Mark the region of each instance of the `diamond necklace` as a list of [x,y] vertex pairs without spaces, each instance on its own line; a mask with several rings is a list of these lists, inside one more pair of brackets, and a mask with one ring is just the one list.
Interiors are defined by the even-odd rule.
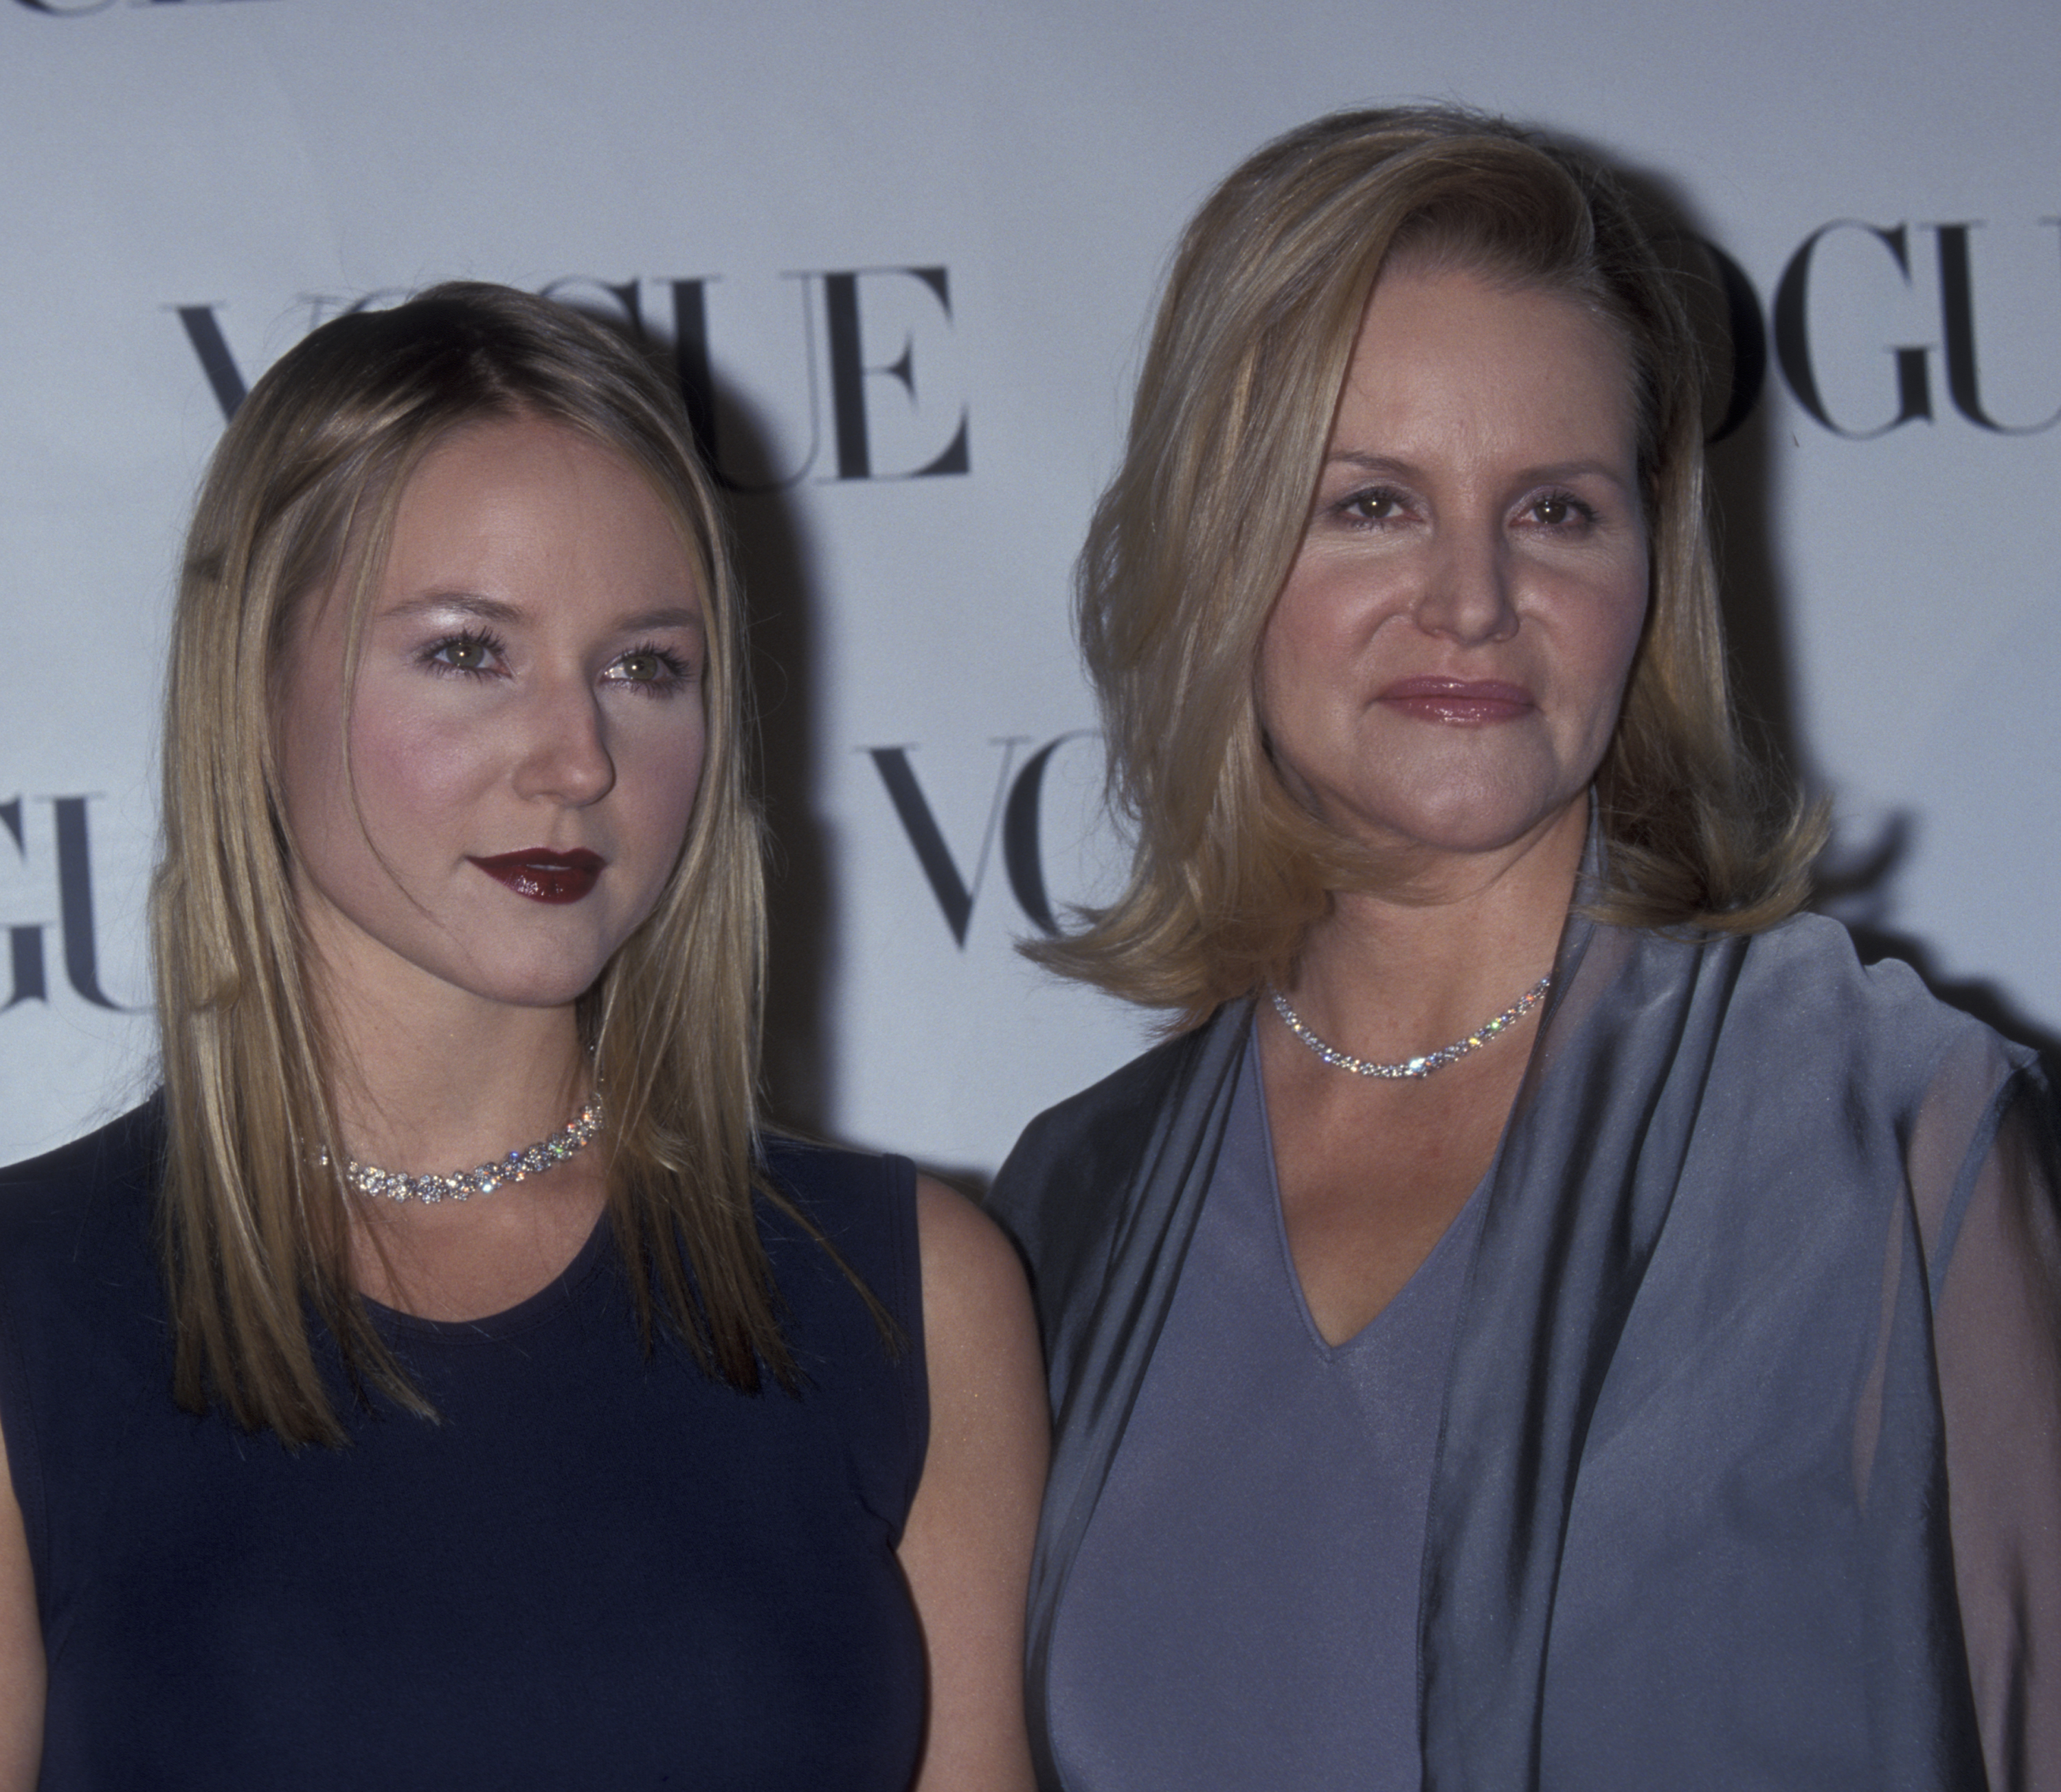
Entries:
[[1310,1030],[1277,988],[1271,991],[1273,1006],[1291,1032],[1324,1062],[1359,1076],[1388,1079],[1422,1079],[1475,1051],[1516,1023],[1543,999],[1552,981],[1550,971],[1511,1006],[1459,1040],[1440,1050],[1402,1061],[1386,1062],[1364,1060],[1336,1049]]
[[[432,1203],[491,1194],[498,1186],[543,1174],[578,1152],[598,1134],[603,1123],[603,1103],[596,1092],[571,1120],[549,1138],[468,1170],[450,1174],[414,1176],[350,1161],[344,1166],[344,1180],[361,1194],[401,1202],[412,1199]],[[325,1148],[318,1153],[318,1163],[326,1167],[332,1159]]]

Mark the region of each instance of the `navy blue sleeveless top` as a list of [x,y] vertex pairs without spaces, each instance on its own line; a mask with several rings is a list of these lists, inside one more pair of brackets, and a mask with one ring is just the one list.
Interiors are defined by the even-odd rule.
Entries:
[[56,1154],[0,1174],[0,1419],[33,1557],[50,1675],[42,1787],[506,1788],[512,1786],[906,1789],[920,1749],[925,1668],[920,1635],[894,1554],[926,1446],[927,1410],[911,1168],[907,1163],[774,1142],[770,1167],[906,1330],[910,1348],[891,1360],[855,1290],[819,1248],[770,1212],[761,1222],[804,1387],[746,1395],[705,1376],[670,1338],[645,1355],[606,1222],[554,1284],[503,1314],[458,1325],[382,1315],[384,1333],[442,1417],[432,1425],[376,1400],[370,1413],[343,1405],[350,1446],[298,1450],[172,1403],[169,1328],[151,1226],[159,1122],[149,1106]]

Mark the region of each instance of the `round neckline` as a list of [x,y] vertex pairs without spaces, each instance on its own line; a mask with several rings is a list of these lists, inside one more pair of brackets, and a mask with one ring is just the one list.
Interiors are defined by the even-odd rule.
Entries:
[[599,1270],[613,1235],[605,1203],[586,1240],[562,1269],[536,1290],[507,1308],[470,1319],[443,1320],[414,1314],[362,1295],[359,1298],[377,1323],[420,1338],[442,1338],[455,1342],[499,1339],[531,1329],[554,1318]]

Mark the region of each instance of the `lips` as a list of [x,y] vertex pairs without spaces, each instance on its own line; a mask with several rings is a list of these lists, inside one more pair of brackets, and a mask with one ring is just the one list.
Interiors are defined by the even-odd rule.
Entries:
[[473,857],[468,861],[516,894],[546,905],[577,902],[590,893],[606,862],[595,854],[582,850],[560,852],[543,849],[529,849],[492,857]]
[[1469,681],[1443,677],[1424,676],[1400,680],[1380,692],[1377,701],[1422,720],[1465,726],[1483,725],[1514,720],[1532,711],[1537,706],[1530,692],[1522,686],[1497,681]]

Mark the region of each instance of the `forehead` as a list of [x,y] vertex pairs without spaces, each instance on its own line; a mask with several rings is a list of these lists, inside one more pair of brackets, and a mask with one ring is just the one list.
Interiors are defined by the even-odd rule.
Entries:
[[1619,327],[1583,298],[1560,290],[1512,282],[1474,270],[1406,264],[1383,272],[1362,314],[1337,414],[1339,432],[1359,429],[1458,431],[1487,442],[1503,438],[1582,438],[1591,452],[1607,442],[1616,450],[1631,453],[1637,423],[1632,358]]
[[591,526],[569,531],[574,535],[605,535],[604,522],[628,518],[642,527],[660,521],[672,534],[692,538],[692,530],[677,501],[624,452],[572,425],[528,414],[466,422],[445,433],[424,450],[402,484],[393,508],[394,534],[442,528],[536,531],[576,522],[582,513],[592,515]]
[[368,601],[380,607],[435,590],[521,594],[529,606],[557,610],[576,598],[626,608],[654,608],[700,598],[706,583],[706,559],[678,505],[637,463],[582,430],[562,423],[526,416],[482,420],[450,432],[425,452],[392,502],[389,532],[377,568],[366,567]]

